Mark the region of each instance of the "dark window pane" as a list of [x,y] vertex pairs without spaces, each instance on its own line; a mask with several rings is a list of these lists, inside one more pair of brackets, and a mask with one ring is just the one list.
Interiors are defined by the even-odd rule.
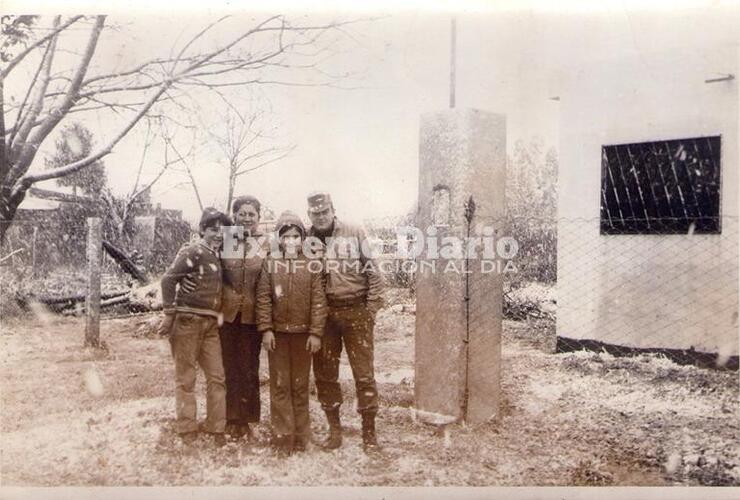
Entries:
[[602,146],[601,200],[601,234],[678,234],[690,232],[699,233],[720,233],[720,136]]

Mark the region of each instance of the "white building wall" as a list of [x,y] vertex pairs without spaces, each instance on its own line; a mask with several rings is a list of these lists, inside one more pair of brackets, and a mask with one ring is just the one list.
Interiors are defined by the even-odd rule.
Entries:
[[[573,339],[591,339],[629,347],[689,349],[738,355],[738,143],[740,55],[736,44],[707,48],[650,53],[640,52],[636,57],[599,61],[565,76],[561,93],[558,253],[558,336]],[[721,134],[721,197],[722,233],[718,235],[601,235],[599,220],[602,145],[686,138]],[[704,80],[724,74],[735,74],[735,80],[708,84]]]

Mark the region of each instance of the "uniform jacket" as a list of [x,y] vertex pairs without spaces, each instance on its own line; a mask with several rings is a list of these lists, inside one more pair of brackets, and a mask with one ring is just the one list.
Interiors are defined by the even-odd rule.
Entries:
[[[382,305],[382,294],[383,286],[379,268],[371,255],[362,251],[362,243],[368,237],[361,227],[344,223],[335,218],[332,234],[326,238],[325,247],[324,263],[326,271],[326,293],[329,304],[342,302],[371,303]],[[329,248],[332,244],[332,240],[336,241],[342,238],[355,239],[360,255],[352,256],[343,245],[336,245],[333,258]],[[308,234],[317,238],[318,233],[311,227]],[[329,260],[338,261],[334,266]]]
[[[272,252],[263,262],[257,289],[256,316],[258,332],[271,331],[287,333],[309,333],[316,336],[323,336],[327,315],[327,308],[325,292],[325,281],[319,260],[311,259],[300,253],[294,258],[289,258]],[[285,223],[298,225],[302,230],[303,226],[299,218],[285,220],[281,217],[278,223],[278,228]]]
[[[210,248],[201,242],[195,242],[183,246],[166,272],[161,281],[163,307],[165,314],[177,311],[219,317],[222,300],[222,268],[218,252]],[[189,276],[196,284],[196,288],[188,293],[180,293],[176,286],[185,276]]]

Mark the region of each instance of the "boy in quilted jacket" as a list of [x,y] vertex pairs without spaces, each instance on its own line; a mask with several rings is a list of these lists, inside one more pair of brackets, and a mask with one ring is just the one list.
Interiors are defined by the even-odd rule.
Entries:
[[304,255],[301,248],[306,234],[303,223],[298,216],[290,212],[284,212],[278,219],[276,230],[279,240],[279,252],[273,252],[264,261],[257,289],[256,317],[258,331],[262,333],[263,348],[268,352],[270,380],[271,420],[273,431],[273,443],[281,457],[293,452],[304,451],[310,436],[310,421],[308,407],[309,379],[312,355],[320,349],[327,313],[324,278],[320,260],[310,259]]
[[[224,435],[226,420],[225,380],[218,329],[221,317],[222,283],[222,272],[219,251],[223,241],[223,226],[230,226],[230,219],[224,214],[209,206],[203,212],[199,226],[201,237],[199,241],[186,245],[181,249],[161,280],[163,307],[163,316],[159,330],[159,334],[169,336],[175,367],[176,432],[189,444],[197,438],[196,404],[195,389],[197,365],[203,369],[207,383],[207,397],[205,430],[214,436],[216,446],[223,446],[226,442]],[[178,287],[186,276],[192,276],[194,287],[190,293],[183,293]]]

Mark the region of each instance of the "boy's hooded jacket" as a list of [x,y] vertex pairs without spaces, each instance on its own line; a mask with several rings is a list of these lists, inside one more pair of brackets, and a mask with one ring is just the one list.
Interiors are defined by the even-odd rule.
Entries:
[[[272,253],[264,260],[257,289],[256,319],[258,332],[263,332],[269,330],[286,333],[309,333],[316,336],[323,336],[327,315],[324,278],[321,261],[307,258],[300,250],[296,256],[290,257]],[[288,226],[297,226],[303,238],[306,232],[304,225],[298,216],[291,212],[283,212],[276,225],[276,231],[279,235],[282,229]]]

